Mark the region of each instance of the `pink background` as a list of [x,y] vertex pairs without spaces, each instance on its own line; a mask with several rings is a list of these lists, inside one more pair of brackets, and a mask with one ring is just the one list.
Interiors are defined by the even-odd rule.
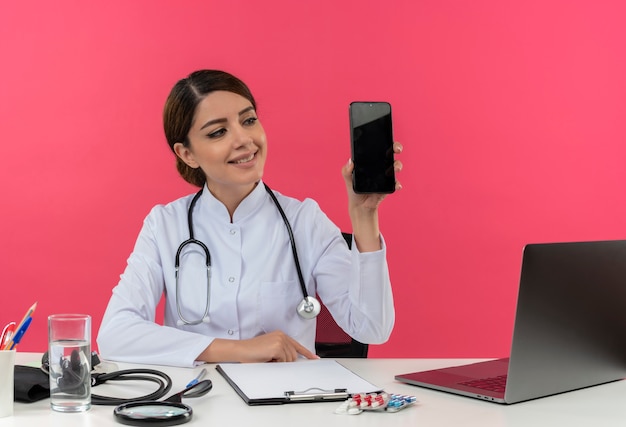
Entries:
[[522,249],[525,243],[625,238],[626,199],[623,189],[626,178],[626,4],[622,1],[527,0],[519,3],[499,0],[309,1],[109,0],[98,5],[82,0],[3,2],[0,8],[0,115],[3,145],[0,162],[2,323],[19,319],[34,300],[39,302],[33,323],[19,350],[46,350],[46,316],[52,313],[81,312],[92,314],[94,338],[113,285],[117,283],[145,215],[156,203],[166,203],[194,190],[178,177],[162,132],[161,113],[165,97],[176,80],[199,68],[221,68],[240,76],[253,89],[271,149],[264,180],[288,196],[314,198],[339,226],[350,232],[340,168],[349,157],[348,104],[355,100],[384,100],[392,103],[396,139],[404,144],[402,182],[404,189],[386,200],[381,210],[381,226],[386,239],[397,310],[397,323],[389,342],[370,349],[371,357],[458,357],[507,355],[510,344]]

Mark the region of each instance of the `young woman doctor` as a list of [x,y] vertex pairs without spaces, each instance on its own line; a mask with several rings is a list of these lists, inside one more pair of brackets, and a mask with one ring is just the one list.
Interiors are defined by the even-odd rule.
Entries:
[[[201,192],[153,208],[146,218],[119,284],[114,289],[102,321],[97,340],[100,353],[106,360],[191,367],[198,362],[245,362],[294,361],[299,357],[314,358],[315,318],[319,306],[315,297],[320,297],[339,325],[358,341],[374,344],[385,342],[391,333],[395,316],[384,241],[379,231],[378,208],[385,195],[358,195],[353,192],[351,182],[352,165],[350,161],[341,169],[347,190],[353,237],[352,250],[348,249],[339,229],[327,217],[313,200],[299,201],[269,189],[262,179],[268,148],[265,133],[257,115],[256,103],[248,87],[233,75],[218,70],[200,70],[179,81],[171,91],[164,108],[164,127],[167,140],[176,157],[178,171],[185,180],[201,188]],[[164,326],[155,323],[155,312],[162,295],[165,295]],[[397,153],[403,148],[396,142],[393,150]],[[395,171],[403,166],[396,160]]]

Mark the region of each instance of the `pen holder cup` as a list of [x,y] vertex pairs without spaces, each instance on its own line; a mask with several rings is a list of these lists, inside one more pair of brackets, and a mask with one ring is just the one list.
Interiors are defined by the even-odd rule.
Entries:
[[14,376],[15,354],[15,350],[0,350],[0,418],[11,416],[13,415],[14,395]]

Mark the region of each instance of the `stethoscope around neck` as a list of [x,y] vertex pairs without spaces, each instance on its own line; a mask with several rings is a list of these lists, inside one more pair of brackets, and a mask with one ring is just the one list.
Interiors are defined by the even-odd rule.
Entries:
[[[178,325],[196,325],[210,322],[209,314],[210,304],[211,274],[211,258],[209,249],[203,242],[194,238],[192,214],[195,205],[204,190],[202,188],[193,198],[188,209],[188,218],[189,238],[181,243],[177,250],[175,258],[175,273],[176,307],[179,318]],[[204,313],[201,319],[195,320],[190,320],[185,318],[182,313],[180,303],[180,289],[179,282],[180,256],[183,249],[192,244],[200,246],[205,254],[205,259],[207,278],[207,295]],[[316,317],[320,313],[321,305],[317,299],[308,295],[301,269],[293,234],[290,224],[281,206],[273,192],[265,183],[264,185],[265,189],[272,199],[280,214],[287,229],[293,254],[299,282],[303,296],[303,300],[298,305],[296,309],[297,313],[304,319],[311,319]]]

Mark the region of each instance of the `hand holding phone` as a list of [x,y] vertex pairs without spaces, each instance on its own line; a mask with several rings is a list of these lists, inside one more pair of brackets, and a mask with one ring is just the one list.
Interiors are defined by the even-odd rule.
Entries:
[[386,102],[352,102],[349,108],[351,136],[351,154],[354,165],[353,176],[353,186],[354,192],[363,194],[376,193],[386,194],[395,192],[395,179],[392,122],[390,104]]

